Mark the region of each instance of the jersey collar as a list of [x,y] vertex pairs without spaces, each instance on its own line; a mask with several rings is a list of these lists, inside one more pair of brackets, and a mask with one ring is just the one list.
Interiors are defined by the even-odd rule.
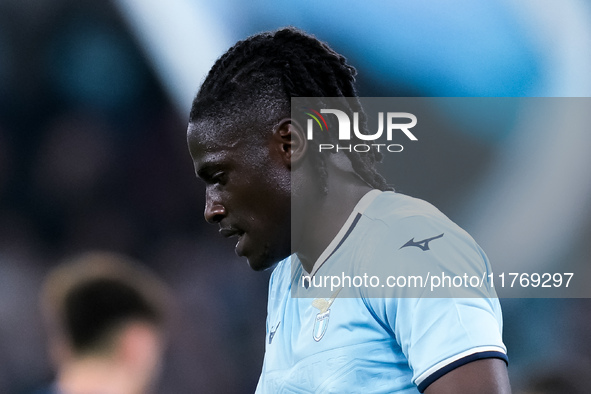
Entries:
[[374,189],[364,195],[355,206],[348,218],[337,234],[316,261],[310,274],[310,277],[314,275],[322,265],[338,248],[344,241],[350,233],[361,216],[378,195],[382,194],[382,190]]

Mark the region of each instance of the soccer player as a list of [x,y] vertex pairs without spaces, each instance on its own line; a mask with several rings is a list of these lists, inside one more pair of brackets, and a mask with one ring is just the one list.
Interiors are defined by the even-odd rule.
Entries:
[[[193,102],[188,129],[188,145],[198,177],[205,182],[205,220],[218,226],[223,237],[237,237],[236,254],[246,257],[253,270],[274,269],[270,280],[265,360],[256,393],[488,393],[510,393],[506,367],[506,349],[501,339],[502,321],[498,299],[491,297],[454,298],[372,297],[361,287],[354,296],[339,296],[340,287],[330,297],[305,298],[315,290],[301,285],[308,278],[332,272],[360,275],[388,262],[400,269],[414,265],[442,272],[451,263],[455,270],[484,273],[491,270],[485,256],[473,239],[430,204],[392,191],[374,165],[381,160],[381,152],[319,152],[318,143],[338,143],[335,133],[321,133],[311,141],[291,115],[291,97],[349,97],[353,111],[361,111],[354,84],[356,71],[345,58],[315,38],[291,27],[273,32],[264,32],[237,43],[215,63]],[[292,297],[293,290],[304,297]]]
[[56,367],[57,372],[54,384],[45,390],[36,392],[46,394],[75,393],[145,394],[151,392],[159,372],[165,344],[165,337],[170,304],[170,294],[166,285],[152,274],[123,256],[102,252],[96,252],[83,255],[63,263],[49,273],[45,281],[41,296],[42,309],[49,335],[50,356]]

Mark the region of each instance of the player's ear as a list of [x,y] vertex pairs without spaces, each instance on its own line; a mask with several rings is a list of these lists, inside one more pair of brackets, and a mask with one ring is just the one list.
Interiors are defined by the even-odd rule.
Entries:
[[304,133],[302,129],[297,122],[290,118],[285,118],[278,123],[274,130],[274,141],[279,149],[283,159],[289,168],[301,161],[305,154],[308,146]]

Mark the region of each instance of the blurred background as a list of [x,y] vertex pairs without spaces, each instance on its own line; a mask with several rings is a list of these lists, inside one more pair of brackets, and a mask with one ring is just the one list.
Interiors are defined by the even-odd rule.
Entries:
[[[223,240],[203,219],[203,190],[195,178],[184,136],[191,100],[214,60],[236,41],[260,31],[292,24],[317,36],[345,55],[358,70],[360,96],[509,97],[551,97],[541,104],[504,106],[501,99],[491,108],[481,105],[462,108],[476,119],[484,119],[488,127],[449,126],[456,107],[440,109],[447,116],[437,134],[383,164],[397,190],[430,201],[473,235],[499,271],[518,265],[521,271],[585,269],[591,278],[591,177],[590,134],[591,52],[591,3],[581,0],[498,0],[435,2],[421,1],[252,1],[156,0],[5,0],[0,3],[0,392],[22,394],[52,380],[38,305],[39,287],[44,274],[62,258],[94,248],[122,252],[145,262],[174,287],[180,308],[158,393],[252,393],[263,361],[268,273],[254,273],[234,255],[232,241]],[[505,337],[511,363],[509,369],[515,393],[588,393],[591,389],[591,301],[573,299],[504,299]]]

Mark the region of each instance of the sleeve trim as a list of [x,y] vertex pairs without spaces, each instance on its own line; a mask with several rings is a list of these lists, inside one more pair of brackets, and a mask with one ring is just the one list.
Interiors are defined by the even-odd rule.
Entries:
[[508,363],[508,359],[503,348],[495,346],[484,346],[471,349],[449,358],[435,365],[418,377],[415,382],[417,385],[420,392],[423,393],[426,388],[437,379],[456,368],[476,360],[490,358],[498,358]]

